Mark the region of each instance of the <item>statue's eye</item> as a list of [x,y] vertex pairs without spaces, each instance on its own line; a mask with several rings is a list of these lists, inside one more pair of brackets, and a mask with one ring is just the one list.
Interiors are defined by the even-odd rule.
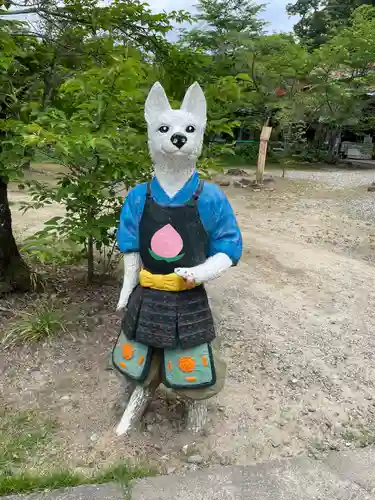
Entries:
[[169,127],[167,126],[161,126],[159,129],[160,132],[163,133],[167,133],[169,131]]
[[187,127],[186,130],[187,133],[194,133],[196,129],[195,128],[195,127],[190,125],[190,126]]

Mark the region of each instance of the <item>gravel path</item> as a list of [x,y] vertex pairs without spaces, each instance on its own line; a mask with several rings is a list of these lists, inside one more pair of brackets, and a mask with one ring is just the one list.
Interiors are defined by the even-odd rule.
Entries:
[[347,200],[347,208],[348,212],[352,214],[352,216],[362,220],[370,222],[371,224],[375,224],[375,202],[374,193],[367,194],[355,200]]
[[363,185],[369,185],[375,181],[375,171],[371,170],[358,170],[352,171],[347,169],[343,170],[339,169],[331,169],[333,170],[315,171],[295,171],[291,170],[286,173],[286,178],[297,180],[307,180],[321,183],[338,189],[343,188],[357,187]]
[[[286,177],[293,180],[303,180],[315,182],[322,184],[331,190],[336,190],[348,188],[353,188],[366,187],[372,184],[375,180],[375,170],[356,170],[352,171],[347,169],[331,169],[320,171],[288,171]],[[362,191],[358,191],[354,197],[346,198],[336,204],[344,204],[348,214],[357,219],[370,222],[375,223],[375,193],[368,193],[366,189]],[[307,205],[312,200],[303,200],[302,198],[301,203]],[[315,205],[317,204],[317,200],[313,200],[311,209],[315,209]]]
[[225,409],[226,419],[218,422],[211,436],[212,445],[221,456],[229,449],[231,459],[240,464],[282,456],[295,455],[308,449],[311,453],[360,445],[374,439],[375,417],[375,339],[371,332],[375,316],[374,312],[375,296],[372,285],[375,275],[373,266],[318,246],[296,243],[292,234],[270,234],[249,222],[245,231],[246,254],[240,266],[222,280],[220,294],[223,298],[223,323],[224,347],[230,363],[227,390],[218,397]]

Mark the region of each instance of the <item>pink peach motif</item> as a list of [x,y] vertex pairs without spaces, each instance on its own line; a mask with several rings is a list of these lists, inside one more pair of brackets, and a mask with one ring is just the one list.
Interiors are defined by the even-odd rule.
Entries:
[[168,224],[156,232],[153,236],[151,240],[151,249],[156,255],[160,257],[169,259],[178,256],[181,251],[183,247],[183,241],[181,237],[177,231],[169,224]]

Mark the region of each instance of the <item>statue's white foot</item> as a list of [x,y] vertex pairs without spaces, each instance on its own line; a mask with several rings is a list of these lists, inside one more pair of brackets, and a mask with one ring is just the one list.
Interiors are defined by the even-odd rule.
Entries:
[[118,399],[113,405],[113,409],[117,417],[118,416],[122,416],[127,407],[128,403],[135,388],[135,384],[128,381],[122,376],[121,384],[122,386],[121,396]]
[[197,433],[201,432],[208,419],[208,411],[206,403],[203,401],[190,401],[188,408],[187,427],[189,431],[193,433]]
[[155,389],[151,387],[144,388],[138,385],[134,390],[130,398],[124,413],[118,426],[115,433],[119,436],[126,434],[134,425],[140,421],[147,408],[147,407],[153,396]]

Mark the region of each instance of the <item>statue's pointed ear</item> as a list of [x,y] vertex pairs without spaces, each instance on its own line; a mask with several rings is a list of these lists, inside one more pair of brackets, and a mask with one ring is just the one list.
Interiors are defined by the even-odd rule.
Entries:
[[196,117],[202,125],[205,125],[207,118],[207,105],[205,96],[201,87],[196,81],[187,91],[182,104],[181,109],[186,112],[190,113]]
[[157,118],[163,113],[167,111],[172,110],[165,92],[162,86],[159,82],[156,82],[150,91],[146,101],[145,108],[145,116],[147,123],[153,122]]

